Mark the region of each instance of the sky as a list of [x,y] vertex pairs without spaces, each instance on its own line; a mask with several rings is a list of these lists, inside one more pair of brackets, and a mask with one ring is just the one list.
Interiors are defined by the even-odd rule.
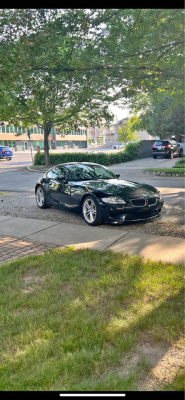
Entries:
[[117,106],[111,105],[109,105],[109,109],[115,116],[114,121],[116,120],[116,116],[118,121],[129,116],[129,109],[125,107],[126,108],[121,108]]

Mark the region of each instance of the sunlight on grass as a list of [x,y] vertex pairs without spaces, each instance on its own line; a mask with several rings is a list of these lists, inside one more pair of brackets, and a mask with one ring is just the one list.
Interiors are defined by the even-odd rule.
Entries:
[[6,390],[109,390],[112,384],[112,390],[137,390],[137,370],[144,369],[145,359],[136,369],[135,374],[120,378],[118,368],[127,353],[135,348],[140,333],[149,329],[156,341],[165,340],[170,344],[183,336],[183,266],[179,264],[166,264],[143,260],[136,256],[129,256],[109,251],[103,252],[92,250],[75,250],[68,248],[51,250],[40,256],[31,256],[2,265],[0,271],[2,343],[0,389]]

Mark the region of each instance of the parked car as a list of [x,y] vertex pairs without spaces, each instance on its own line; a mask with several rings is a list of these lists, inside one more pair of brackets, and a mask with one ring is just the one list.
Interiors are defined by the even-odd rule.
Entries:
[[13,156],[13,152],[9,147],[5,146],[0,146],[0,159],[5,159],[9,161],[11,160]]
[[155,142],[152,148],[152,150],[153,158],[155,159],[159,156],[163,156],[165,157],[172,158],[177,155],[181,157],[183,156],[183,149],[181,145],[175,141],[173,140],[159,140]]
[[118,147],[118,144],[116,144],[112,145],[113,150],[114,149],[122,148],[126,147],[124,145],[120,143]]
[[60,164],[48,170],[43,176],[38,179],[35,188],[36,203],[41,209],[53,206],[65,207],[69,210],[74,209],[80,211],[84,219],[88,225],[97,225],[103,222],[107,223],[120,224],[130,221],[137,221],[151,219],[159,216],[163,205],[163,200],[159,191],[151,185],[128,181],[119,178],[119,174],[116,175],[103,165],[85,162],[84,163],[72,162],[70,163]]

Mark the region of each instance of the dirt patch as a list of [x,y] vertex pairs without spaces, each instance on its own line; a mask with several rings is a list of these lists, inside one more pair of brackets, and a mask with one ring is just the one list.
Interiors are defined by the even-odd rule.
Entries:
[[126,378],[129,374],[133,374],[141,363],[145,362],[148,372],[144,374],[139,378],[138,385],[138,391],[149,391],[162,390],[163,384],[170,384],[179,370],[184,367],[185,351],[182,347],[182,342],[177,342],[171,346],[167,343],[162,341],[158,342],[154,341],[151,333],[148,332],[141,335],[135,349],[124,357],[122,364],[119,368],[119,375]]
[[44,282],[45,278],[44,276],[39,276],[34,274],[34,273],[30,273],[23,277],[22,282],[22,288],[24,292],[24,293],[28,293],[32,292],[40,287],[43,282]]

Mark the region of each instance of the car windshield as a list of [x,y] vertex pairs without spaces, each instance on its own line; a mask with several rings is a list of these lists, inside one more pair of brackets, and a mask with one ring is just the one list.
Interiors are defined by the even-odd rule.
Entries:
[[170,143],[167,141],[157,141],[153,144],[156,146],[160,146],[167,145]]
[[69,167],[68,166],[69,174],[69,180],[77,181],[86,180],[106,179],[115,179],[116,177],[111,171],[104,167],[100,165],[95,165],[91,164],[93,165],[73,165]]
[[8,147],[1,146],[2,150],[5,151],[10,151],[12,150]]

